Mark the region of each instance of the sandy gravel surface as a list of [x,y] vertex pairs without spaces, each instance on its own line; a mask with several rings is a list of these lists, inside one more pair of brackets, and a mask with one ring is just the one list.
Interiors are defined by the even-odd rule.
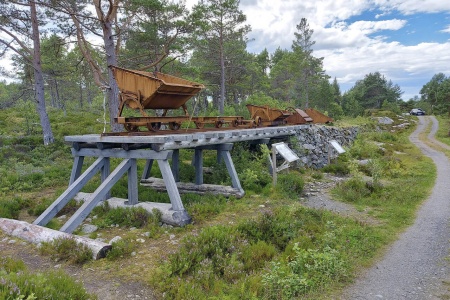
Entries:
[[434,123],[429,137],[434,144],[433,136],[437,129],[437,120],[431,116],[419,117],[419,123],[415,132],[411,134],[410,140],[419,147],[424,154],[432,158],[437,167],[437,179],[431,195],[418,211],[415,223],[404,232],[399,238],[387,251],[384,257],[357,280],[354,285],[344,291],[343,296],[339,299],[406,299],[410,300],[421,299],[447,299],[448,289],[445,283],[449,279],[450,269],[447,259],[449,252],[450,186],[450,164],[447,158],[443,153],[428,146],[419,140],[419,134],[427,128],[430,122]]

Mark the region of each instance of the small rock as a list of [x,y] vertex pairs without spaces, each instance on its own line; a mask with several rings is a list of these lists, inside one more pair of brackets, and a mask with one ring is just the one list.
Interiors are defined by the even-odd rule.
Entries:
[[61,264],[58,264],[53,267],[56,269],[57,269],[61,268]]
[[98,227],[94,225],[88,224],[84,224],[82,227],[82,232],[85,234],[89,234],[94,232],[97,231]]
[[151,235],[151,233],[150,232],[146,232],[142,234],[143,236],[150,237]]
[[133,231],[137,229],[136,227],[132,227],[131,226],[130,231]]
[[134,256],[132,257],[136,256],[136,252],[133,251],[131,254],[131,256]]
[[175,235],[173,234],[172,233],[169,237],[171,240],[175,238]]
[[8,244],[14,244],[17,242],[14,240],[10,240],[9,239]]
[[66,215],[62,215],[57,218],[59,220],[63,220],[67,218],[67,216]]
[[137,238],[139,239],[136,239],[136,241],[141,243],[145,243],[145,240],[141,238]]
[[120,241],[122,238],[120,236],[116,236],[110,240],[108,244],[110,244]]

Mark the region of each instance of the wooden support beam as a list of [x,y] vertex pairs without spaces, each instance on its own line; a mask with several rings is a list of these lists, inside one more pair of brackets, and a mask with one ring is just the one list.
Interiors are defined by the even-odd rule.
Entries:
[[154,159],[147,159],[146,162],[141,179],[145,179],[149,177],[150,177],[152,167]]
[[171,167],[175,182],[179,182],[180,181],[180,177],[179,168],[180,167],[179,160],[179,149],[175,149],[174,151],[173,149],[172,160],[172,167]]
[[84,202],[83,204],[61,228],[60,231],[71,233],[78,227],[89,214],[92,210],[106,195],[115,183],[131,168],[132,164],[132,159],[124,159],[116,168],[96,190],[88,201]]
[[69,186],[79,177],[81,173],[82,167],[84,161],[84,157],[82,156],[77,156],[75,157],[74,158],[74,163],[72,169],[71,176],[69,182]]
[[203,150],[201,149],[197,149],[196,147],[194,154],[194,158],[195,176],[195,183],[196,185],[200,185],[203,184]]
[[172,205],[172,209],[176,211],[184,211],[184,207],[181,200],[174,177],[169,164],[167,160],[157,160],[160,169],[162,174],[163,179],[166,185],[170,200]]
[[44,226],[68,203],[97,172],[104,166],[105,162],[105,157],[99,157],[90,167],[69,186],[67,190],[44,211],[32,224]]

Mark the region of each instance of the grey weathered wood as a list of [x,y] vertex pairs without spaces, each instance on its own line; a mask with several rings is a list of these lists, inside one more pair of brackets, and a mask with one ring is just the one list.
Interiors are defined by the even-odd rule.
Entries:
[[65,192],[46,209],[32,224],[44,226],[74,197],[95,174],[104,166],[105,162],[105,158],[99,157],[91,166],[70,185]]
[[178,182],[180,181],[180,177],[179,168],[180,167],[179,160],[179,149],[175,149],[174,151],[173,149],[172,160],[172,167],[171,167],[174,178],[176,182]]
[[110,136],[92,135],[66,136],[65,141],[79,143],[81,148],[88,147],[88,143],[93,143],[102,142],[107,143],[146,144],[154,150],[159,151],[186,148],[193,148],[204,145],[213,144],[231,143],[243,141],[249,141],[264,138],[268,138],[286,135],[292,135],[297,130],[310,127],[310,125],[296,125],[292,126],[269,127],[248,129],[242,128],[231,130],[197,133],[191,133],[171,135],[155,135],[127,136]]
[[74,163],[72,169],[71,176],[69,182],[69,186],[79,177],[81,173],[82,167],[84,161],[84,157],[80,156],[76,157],[74,157]]
[[89,214],[96,205],[101,201],[116,182],[129,170],[132,165],[132,159],[126,159],[121,162],[99,187],[95,191],[90,199],[84,203],[60,229],[60,231],[71,233],[76,229]]
[[111,245],[95,240],[80,236],[73,235],[59,231],[21,221],[9,219],[0,218],[0,229],[7,234],[24,240],[36,244],[44,242],[50,242],[56,239],[62,238],[73,239],[77,242],[87,246],[93,253],[93,259],[99,259],[105,257],[108,250],[111,249]]
[[137,170],[137,166],[136,159],[130,159],[130,166],[128,170],[128,204],[130,205],[134,205],[138,203],[138,189]]
[[229,174],[231,178],[232,183],[232,187],[241,191],[244,193],[244,191],[241,186],[240,183],[239,179],[232,160],[231,155],[229,151],[221,151],[221,156],[223,159],[227,168]]
[[[109,157],[105,157],[104,162],[104,164],[101,170],[101,182],[104,182],[109,175],[110,173],[110,159]],[[109,191],[102,200],[106,200],[106,199],[110,198],[111,195]]]
[[75,156],[106,157],[111,157],[128,159],[132,158],[137,159],[145,159],[149,158],[156,159],[167,159],[171,157],[173,151],[163,151],[157,152],[153,150],[146,149],[132,150],[127,151],[119,148],[111,149],[106,149],[102,150],[98,149],[83,148],[79,150],[72,149],[72,155]]
[[151,169],[153,165],[153,159],[147,159],[146,162],[141,179],[145,179],[149,177],[150,177]]
[[[207,184],[197,185],[193,183],[177,182],[176,184],[179,192],[182,193],[210,194],[216,195],[219,194],[228,197],[233,196],[237,198],[241,198],[245,195],[241,190],[228,186],[217,185]],[[166,187],[165,183],[162,179],[158,178],[151,177],[141,181],[141,186],[149,187],[158,191],[165,191]]]
[[172,209],[178,211],[184,211],[184,207],[181,200],[174,177],[169,164],[167,160],[157,160],[160,169],[162,174],[163,179],[166,185],[167,190],[172,205]]
[[199,185],[203,184],[203,150],[198,148],[196,148],[194,152],[194,157],[195,177],[195,184]]

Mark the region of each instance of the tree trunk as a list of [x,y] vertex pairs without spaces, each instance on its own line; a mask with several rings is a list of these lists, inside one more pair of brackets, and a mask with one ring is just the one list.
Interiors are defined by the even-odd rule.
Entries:
[[35,86],[35,96],[37,105],[37,109],[40,119],[40,123],[42,127],[43,132],[43,136],[44,146],[54,142],[54,138],[50,124],[50,121],[46,109],[44,89],[44,81],[41,64],[40,41],[38,24],[36,6],[34,1],[29,1],[31,13],[32,33],[34,49],[33,62]]
[[[119,90],[116,82],[113,76],[112,70],[108,67],[108,73],[109,87],[107,90],[108,101],[109,107],[110,120],[111,130],[114,132],[118,132],[123,130],[123,126],[113,121],[118,114],[119,102]],[[110,21],[104,20],[102,24],[104,42],[108,66],[117,65],[117,59],[115,49],[115,45],[113,37],[112,29],[112,25]]]
[[219,114],[221,117],[224,113],[225,93],[225,62],[224,51],[223,38],[221,35],[220,40],[220,73],[221,71],[220,80],[220,89],[219,110]]
[[79,98],[80,104],[80,109],[84,108],[83,107],[83,89],[82,82],[80,82],[79,86],[80,90],[80,94]]

